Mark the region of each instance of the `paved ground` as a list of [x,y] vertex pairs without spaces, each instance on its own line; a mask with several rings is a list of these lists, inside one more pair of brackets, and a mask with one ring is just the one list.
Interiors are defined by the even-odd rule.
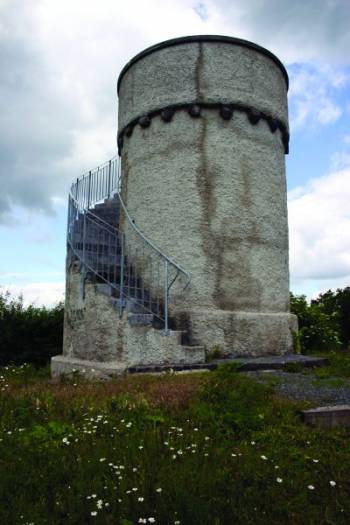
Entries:
[[328,405],[330,404],[337,405],[350,404],[350,380],[334,378],[321,379],[313,374],[293,373],[277,370],[261,371],[247,372],[248,376],[256,378],[260,381],[265,381],[272,377],[276,379],[276,392],[286,397],[300,401],[310,401],[316,404]]

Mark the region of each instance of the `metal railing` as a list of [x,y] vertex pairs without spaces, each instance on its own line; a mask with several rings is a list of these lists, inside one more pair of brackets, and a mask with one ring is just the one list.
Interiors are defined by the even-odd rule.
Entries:
[[[120,193],[122,180],[119,158],[116,157],[89,172],[72,184],[69,195],[67,240],[68,248],[80,260],[83,276],[92,273],[97,282],[108,284],[111,288],[121,315],[126,305],[141,313],[150,313],[163,323],[166,335],[169,331],[169,316],[170,290],[176,281],[182,281],[181,288],[186,289],[190,283],[190,275],[179,265],[166,255],[145,236],[132,219],[124,203]],[[119,228],[120,214],[124,214],[123,231]]]

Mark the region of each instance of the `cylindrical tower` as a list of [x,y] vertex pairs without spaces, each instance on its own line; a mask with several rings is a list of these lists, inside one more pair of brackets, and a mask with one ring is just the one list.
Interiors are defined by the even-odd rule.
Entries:
[[259,355],[291,353],[293,346],[293,333],[297,328],[296,319],[289,311],[288,231],[284,156],[288,151],[289,140],[287,100],[288,78],[284,65],[272,53],[250,42],[223,36],[194,36],[170,40],[148,48],[129,61],[121,72],[118,83],[119,103],[118,145],[122,160],[122,195],[131,216],[141,231],[167,255],[173,258],[192,275],[191,286],[182,293],[178,287],[176,299],[170,306],[175,325],[188,331],[191,344],[203,344],[208,350],[217,349],[224,353]]

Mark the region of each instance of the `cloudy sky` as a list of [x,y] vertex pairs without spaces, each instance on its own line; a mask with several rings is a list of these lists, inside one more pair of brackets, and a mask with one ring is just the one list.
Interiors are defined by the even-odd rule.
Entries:
[[289,101],[291,132],[290,155],[286,157],[289,200],[291,291],[312,296],[327,289],[350,286],[350,0],[98,0],[0,0],[0,254],[0,285],[15,293],[22,291],[27,302],[34,301],[38,304],[52,304],[63,297],[67,190],[71,181],[84,172],[115,155],[117,112],[116,81],[122,66],[142,49],[165,39],[192,34],[223,34],[251,40],[271,50],[284,62],[290,77]]

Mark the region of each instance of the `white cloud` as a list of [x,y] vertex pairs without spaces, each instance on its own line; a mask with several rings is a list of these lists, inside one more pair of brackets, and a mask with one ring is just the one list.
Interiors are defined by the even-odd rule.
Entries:
[[350,285],[350,168],[331,173],[321,178],[312,180],[304,187],[299,187],[289,193],[290,258],[291,274],[292,283],[306,287],[314,282],[313,288],[320,289],[329,288],[332,282],[334,287],[339,283]]
[[299,128],[306,125],[310,126],[325,125],[334,123],[340,118],[344,111],[340,104],[337,102],[337,98],[349,81],[349,75],[344,71],[335,68],[303,64],[290,67],[290,81],[289,98],[291,127],[294,131]]
[[45,305],[50,307],[54,306],[60,301],[64,300],[64,282],[35,282],[23,286],[15,285],[6,285],[2,286],[2,291],[7,291],[14,297],[18,297],[19,295],[23,295],[23,301],[25,306],[32,304],[39,306]]

